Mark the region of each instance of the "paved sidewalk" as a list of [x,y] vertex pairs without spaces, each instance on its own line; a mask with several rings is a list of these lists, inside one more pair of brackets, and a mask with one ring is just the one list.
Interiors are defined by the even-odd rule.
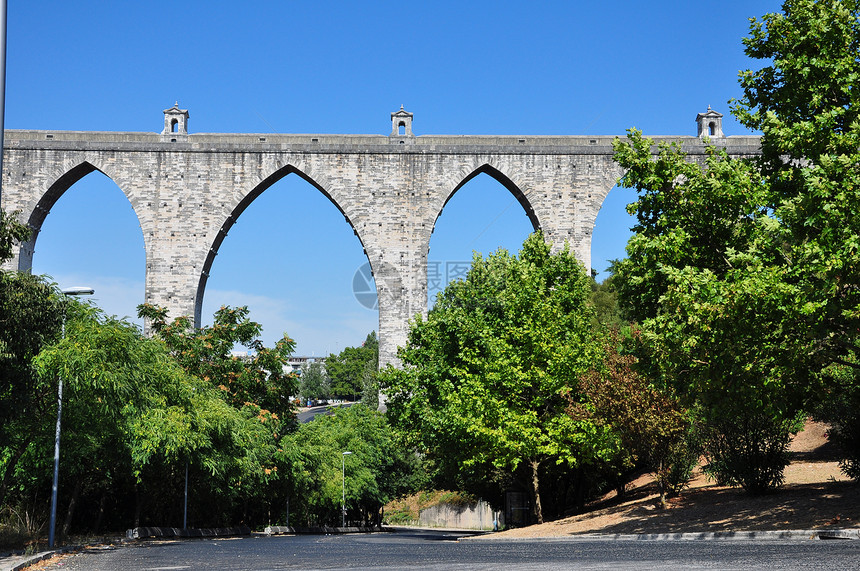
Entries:
[[68,546],[63,548],[30,554],[26,554],[12,555],[4,557],[0,557],[0,571],[16,571],[23,569],[41,561],[48,559],[56,554],[69,552],[79,548],[76,546]]

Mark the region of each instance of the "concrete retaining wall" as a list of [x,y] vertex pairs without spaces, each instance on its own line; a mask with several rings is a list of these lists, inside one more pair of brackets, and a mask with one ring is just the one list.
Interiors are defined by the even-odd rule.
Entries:
[[500,528],[504,526],[504,517],[502,512],[494,511],[488,502],[478,501],[477,504],[467,505],[439,504],[421,511],[419,515],[419,522],[421,526],[432,527],[483,530],[491,530]]

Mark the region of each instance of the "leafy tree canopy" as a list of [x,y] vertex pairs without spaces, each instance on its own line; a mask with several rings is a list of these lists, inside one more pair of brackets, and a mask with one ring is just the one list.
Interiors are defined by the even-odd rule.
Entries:
[[4,211],[0,209],[0,264],[10,259],[14,256],[14,249],[15,245],[30,238],[31,234],[30,227],[17,221],[18,211],[8,214]]
[[615,142],[616,160],[627,170],[620,184],[638,190],[638,201],[629,208],[637,215],[636,233],[627,245],[628,258],[617,265],[616,285],[626,313],[641,322],[650,352],[641,362],[655,377],[673,384],[687,398],[704,404],[703,415],[713,421],[740,418],[778,444],[788,439],[785,431],[795,429],[794,416],[817,396],[818,372],[832,362],[853,366],[860,318],[860,123],[858,112],[860,65],[860,11],[857,0],[787,0],[781,13],[751,21],[751,36],[744,40],[747,55],[770,63],[759,70],[740,73],[744,96],[732,109],[743,125],[763,131],[761,158],[732,158],[712,147],[703,164],[691,163],[677,145],[659,145],[657,157],[652,156],[653,142],[632,131],[628,140]]
[[688,161],[677,146],[662,145],[656,160],[651,157],[652,142],[634,131],[627,142],[616,142],[616,159],[627,171],[621,183],[638,190],[640,199],[631,207],[637,216],[636,234],[628,245],[628,258],[619,264],[621,298],[633,317],[650,325],[663,341],[664,358],[692,372],[678,375],[746,385],[741,379],[759,378],[781,385],[810,386],[808,373],[854,352],[860,319],[860,239],[856,233],[860,223],[860,122],[857,117],[860,32],[857,1],[786,1],[783,14],[770,14],[751,24],[752,36],[744,41],[750,57],[771,59],[772,65],[740,74],[745,96],[733,110],[745,125],[763,130],[761,159],[732,158],[712,148],[703,168]]
[[386,369],[380,382],[387,397],[388,415],[393,425],[405,431],[435,459],[468,469],[488,465],[512,473],[522,466],[527,470],[536,518],[542,520],[538,469],[544,464],[582,465],[613,454],[616,441],[608,428],[596,425],[591,419],[577,419],[565,413],[570,398],[577,399],[579,378],[597,358],[600,350],[591,326],[592,313],[589,307],[590,285],[583,267],[567,249],[552,255],[540,232],[528,237],[518,258],[501,250],[485,258],[476,255],[466,280],[453,282],[442,292],[426,320],[419,317],[412,323],[407,345],[399,351],[404,370]]
[[[265,347],[259,338],[262,327],[248,318],[249,310],[245,307],[223,307],[216,312],[213,326],[193,328],[189,317],[179,317],[168,323],[166,310],[146,303],[138,307],[140,317],[148,319],[153,331],[167,346],[173,356],[185,370],[222,391],[227,402],[237,408],[250,407],[256,410],[261,422],[270,421],[289,429],[295,422],[295,412],[289,398],[298,393],[298,382],[295,375],[287,369],[288,361],[296,343],[286,335],[272,348]],[[247,355],[234,355],[235,346],[246,347]]]
[[19,462],[33,442],[42,439],[48,442],[51,419],[56,419],[57,386],[55,380],[41,378],[32,365],[32,360],[46,346],[56,342],[60,335],[64,310],[63,297],[54,286],[42,278],[18,272],[0,272],[0,380],[0,491],[0,505],[3,502]]
[[[4,478],[13,484],[19,499],[44,489],[50,478],[48,450],[56,418],[57,380],[64,379],[61,461],[62,482],[67,486],[60,500],[68,506],[66,527],[72,519],[77,497],[121,495],[124,487],[158,493],[170,483],[171,467],[189,462],[208,474],[207,485],[221,490],[223,500],[250,486],[267,483],[277,445],[270,430],[257,417],[229,406],[218,389],[184,371],[173,359],[162,341],[143,336],[136,325],[106,315],[95,307],[69,298],[47,285],[47,295],[30,296],[37,300],[57,300],[59,317],[65,315],[65,334],[41,345],[39,353],[28,359],[35,389],[25,418],[14,420],[8,428],[31,430],[2,443]],[[15,274],[22,283],[39,280],[23,274]],[[151,506],[152,515],[163,513],[164,506]],[[25,453],[16,458],[23,444]]]
[[378,367],[378,340],[375,332],[371,332],[360,347],[346,347],[337,355],[331,354],[326,360],[326,370],[331,383],[331,391],[333,395],[340,397],[354,397],[362,395],[369,383],[375,384],[376,371]]
[[328,398],[331,394],[328,378],[321,362],[315,361],[311,363],[305,363],[302,367],[299,391],[301,396],[306,399],[319,399]]
[[[340,524],[340,510],[344,488],[349,521],[360,521],[365,525],[380,525],[383,505],[394,498],[416,489],[420,481],[417,457],[406,449],[394,436],[384,415],[358,403],[351,406],[334,409],[331,415],[319,415],[312,421],[301,425],[296,432],[284,438],[281,444],[283,450],[295,450],[293,460],[296,467],[296,489],[300,491],[297,500],[299,517],[309,524]],[[343,452],[351,452],[344,457]]]

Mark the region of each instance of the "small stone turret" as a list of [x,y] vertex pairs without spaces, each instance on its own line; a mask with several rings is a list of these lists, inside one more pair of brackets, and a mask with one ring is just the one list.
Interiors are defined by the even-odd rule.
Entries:
[[722,130],[722,119],[723,115],[711,109],[709,104],[707,112],[697,114],[696,120],[698,127],[698,137],[702,137],[721,138],[725,137]]
[[188,135],[188,130],[187,132],[189,113],[187,109],[180,109],[177,101],[173,107],[164,110],[164,129],[161,134],[164,136],[180,136],[184,137]]
[[412,126],[413,114],[405,111],[402,104],[399,111],[391,113],[392,125],[392,131],[389,137],[414,137]]

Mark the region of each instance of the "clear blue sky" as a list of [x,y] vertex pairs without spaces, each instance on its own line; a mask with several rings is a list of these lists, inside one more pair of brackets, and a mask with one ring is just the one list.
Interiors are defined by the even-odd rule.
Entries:
[[[650,135],[695,135],[695,115],[710,106],[723,113],[725,134],[747,134],[729,114],[727,100],[740,96],[736,72],[758,65],[744,57],[741,39],[748,31],[748,19],[781,8],[775,0],[727,0],[718,4],[683,1],[429,2],[148,1],[134,2],[8,0],[6,128],[161,132],[164,110],[176,101],[190,112],[189,132],[389,133],[391,112],[403,105],[414,114],[415,134],[620,135],[634,125]],[[365,261],[360,244],[334,206],[304,181],[291,174],[265,192],[243,213],[220,249],[204,296],[204,318],[222,304],[249,306],[269,344],[285,331],[298,342],[298,353],[321,355],[360,343],[377,325],[378,314],[361,306],[352,296],[352,276]],[[51,275],[61,286],[88,285],[96,288],[96,300],[108,313],[132,317],[144,294],[143,238],[136,217],[120,189],[97,171],[73,186],[48,215],[36,245],[33,271]],[[481,175],[463,187],[444,209],[431,240],[430,261],[442,264],[470,260],[472,251],[517,250],[531,229],[524,211],[503,186]],[[623,210],[633,194],[614,188],[601,211],[594,234],[592,266],[602,272],[610,259],[623,257],[631,221]]]

